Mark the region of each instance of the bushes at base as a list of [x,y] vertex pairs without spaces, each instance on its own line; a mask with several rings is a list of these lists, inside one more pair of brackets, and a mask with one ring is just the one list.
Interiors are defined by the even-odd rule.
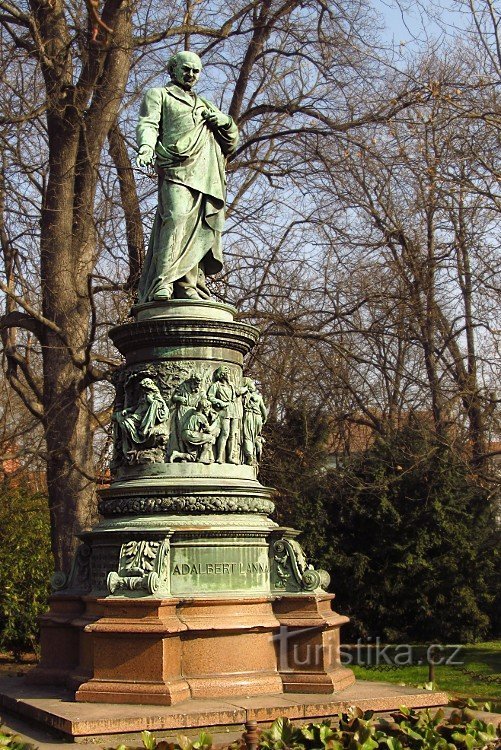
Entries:
[[330,528],[334,542],[329,553],[335,588],[360,624],[359,635],[379,635],[387,640],[473,642],[492,632],[490,614],[498,584],[500,554],[493,506],[487,492],[474,481],[466,466],[452,449],[418,427],[411,425],[389,439],[376,443],[372,449],[336,475],[329,504]]
[[0,721],[0,747],[4,750],[36,750],[36,746],[30,743],[24,742],[21,737],[11,732],[4,729]]
[[50,548],[50,538],[49,515],[46,497],[22,488],[3,488],[0,493],[0,648],[11,651],[17,659],[25,651],[34,651],[37,646],[39,630],[38,625],[38,618],[47,608],[50,578],[53,571],[53,563]]
[[[494,750],[499,747],[501,732],[494,725],[474,716],[470,711],[455,711],[447,720],[443,710],[433,711],[427,709],[417,712],[402,706],[399,711],[392,714],[392,720],[375,719],[372,711],[363,712],[359,707],[350,707],[347,713],[339,714],[337,722],[325,721],[299,726],[294,724],[287,718],[277,718],[268,730],[257,730],[257,736],[250,742],[245,735],[228,747],[218,746],[220,750],[247,750],[252,746],[260,750],[379,750],[402,750],[417,748],[421,750]],[[211,735],[204,731],[194,740],[182,735],[178,736],[175,742],[158,741],[151,732],[145,730],[142,734],[143,745],[146,750],[214,750],[215,746]],[[120,745],[116,750],[128,750],[125,745]]]
[[[489,635],[496,635],[494,614],[500,574],[499,526],[496,522],[494,505],[487,492],[475,482],[461,456],[421,424],[414,422],[398,432],[376,441],[370,450],[339,462],[336,470],[326,470],[322,465],[321,451],[312,451],[311,438],[316,432],[310,427],[302,431],[311,439],[309,446],[295,422],[281,428],[291,446],[295,441],[298,460],[280,463],[280,456],[265,478],[265,482],[283,488],[279,500],[280,521],[304,531],[301,541],[313,562],[330,572],[338,611],[351,617],[351,625],[343,630],[344,640],[379,636],[389,642],[473,642]],[[309,456],[316,457],[314,462],[305,460]]]

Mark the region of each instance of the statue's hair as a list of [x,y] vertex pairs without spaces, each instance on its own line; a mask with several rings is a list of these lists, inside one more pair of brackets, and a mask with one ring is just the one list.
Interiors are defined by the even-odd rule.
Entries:
[[149,387],[151,390],[151,386],[155,387],[153,388],[157,390],[158,390],[158,386],[157,385],[151,377],[145,377],[140,381],[140,385],[144,387]]

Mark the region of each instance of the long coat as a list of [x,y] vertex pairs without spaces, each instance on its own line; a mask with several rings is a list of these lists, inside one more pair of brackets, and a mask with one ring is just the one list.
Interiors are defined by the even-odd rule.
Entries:
[[[181,278],[203,260],[204,272],[209,275],[219,272],[222,267],[221,233],[223,228],[226,191],[225,158],[235,150],[238,140],[238,130],[231,117],[227,125],[215,128],[208,125],[202,115],[205,109],[217,109],[205,99],[172,82],[164,87],[154,88],[147,91],[142,102],[137,130],[137,146],[148,145],[156,152],[156,168],[159,174],[159,191],[158,206],[139,288],[139,301],[147,301],[154,298],[155,291]],[[189,188],[183,191],[175,187]]]

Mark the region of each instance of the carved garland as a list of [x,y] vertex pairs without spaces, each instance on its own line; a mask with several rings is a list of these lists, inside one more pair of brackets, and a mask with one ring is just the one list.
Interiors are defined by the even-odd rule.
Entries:
[[162,589],[164,594],[168,588],[168,576],[167,578],[169,547],[167,541],[132,540],[121,546],[118,574],[115,570],[110,572],[107,577],[107,588],[111,596],[124,590],[135,591],[144,591],[152,595],[157,593]]
[[103,516],[123,514],[150,513],[159,513],[168,512],[172,513],[203,512],[225,513],[229,512],[246,513],[259,513],[268,515],[274,512],[274,503],[269,500],[258,498],[239,498],[228,496],[215,495],[202,497],[192,496],[154,497],[134,497],[103,499],[99,501],[99,511]]

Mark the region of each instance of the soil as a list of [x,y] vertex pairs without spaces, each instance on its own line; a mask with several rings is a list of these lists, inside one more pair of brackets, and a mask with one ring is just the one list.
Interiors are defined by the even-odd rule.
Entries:
[[19,677],[24,675],[38,663],[38,656],[34,653],[27,653],[22,655],[21,660],[16,661],[10,652],[0,652],[0,676],[4,676]]

